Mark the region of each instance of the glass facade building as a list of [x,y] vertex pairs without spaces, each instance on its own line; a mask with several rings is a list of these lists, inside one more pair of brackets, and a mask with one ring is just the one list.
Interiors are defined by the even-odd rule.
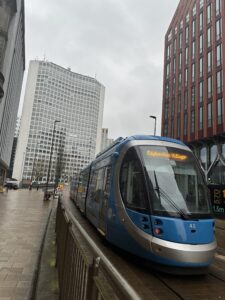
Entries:
[[24,18],[24,0],[1,0],[0,3],[0,188],[3,185],[7,170],[9,167],[15,129],[20,97],[25,65]]
[[104,100],[104,94],[105,88],[96,79],[73,72],[69,69],[63,68],[53,63],[45,61],[31,61],[30,63],[26,87],[24,103],[13,173],[13,177],[21,181],[23,180],[28,181],[32,180],[46,182],[51,150],[52,150],[52,163],[50,171],[50,181],[54,182],[57,175],[62,181],[67,182],[95,157],[95,154],[100,151],[101,134]]
[[225,0],[181,0],[176,11],[165,37],[164,80],[163,102],[162,113],[162,135],[182,140],[191,147],[201,163],[207,180],[210,183],[221,185],[225,185],[225,123],[224,121],[225,109],[224,105],[225,67]]

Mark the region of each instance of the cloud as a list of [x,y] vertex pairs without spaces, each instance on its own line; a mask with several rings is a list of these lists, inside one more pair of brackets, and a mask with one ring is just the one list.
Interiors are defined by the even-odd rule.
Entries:
[[26,43],[27,65],[30,59],[38,58],[42,59],[44,55],[51,61],[64,67],[71,67],[72,71],[96,77],[106,88],[105,108],[103,126],[108,127],[110,136],[114,138],[121,136],[126,136],[136,133],[153,133],[154,121],[148,118],[151,113],[157,115],[157,133],[160,133],[160,123],[162,95],[164,36],[168,27],[179,1],[175,0],[75,0],[30,0],[26,0]]

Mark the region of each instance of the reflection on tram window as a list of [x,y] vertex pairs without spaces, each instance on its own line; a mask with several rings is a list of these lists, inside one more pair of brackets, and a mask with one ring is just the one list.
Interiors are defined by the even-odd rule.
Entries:
[[[165,211],[170,214],[179,214],[180,212],[184,212],[188,214],[196,213],[197,214],[206,214],[210,212],[210,209],[208,205],[208,195],[206,186],[195,159],[191,152],[176,149],[176,151],[172,148],[168,147],[152,146],[141,146],[140,148],[144,160],[144,164],[153,187],[153,209],[156,211]],[[165,153],[158,158],[149,155],[150,151]],[[185,159],[174,159],[173,153],[176,153],[176,157],[185,157]]]

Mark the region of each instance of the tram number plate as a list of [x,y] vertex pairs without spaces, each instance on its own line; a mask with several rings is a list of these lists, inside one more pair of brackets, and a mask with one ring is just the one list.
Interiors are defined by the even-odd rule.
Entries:
[[214,186],[209,186],[209,188],[211,196],[211,200],[213,208],[213,209],[216,214],[225,215],[225,186],[218,186],[212,185]]

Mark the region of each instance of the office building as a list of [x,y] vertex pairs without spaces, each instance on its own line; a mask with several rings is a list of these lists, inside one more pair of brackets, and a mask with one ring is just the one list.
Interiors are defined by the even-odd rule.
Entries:
[[225,184],[225,124],[224,120],[225,110],[224,104],[225,68],[225,1],[217,0],[181,0],[176,11],[165,37],[164,91],[163,96],[162,119],[162,135],[179,139],[183,141],[191,147],[200,161],[204,169],[205,175],[209,182],[219,184]]
[[2,186],[5,178],[8,167],[9,167],[14,134],[19,103],[25,64],[24,30],[24,0],[1,0],[0,3],[0,186]]
[[108,136],[108,128],[102,128],[101,139],[101,151],[102,151],[106,148],[111,144],[115,141],[113,139],[109,139]]
[[13,173],[13,177],[21,181],[28,181],[33,180],[46,182],[51,151],[52,153],[52,162],[50,172],[50,181],[54,182],[57,172],[61,180],[67,182],[95,157],[96,153],[100,151],[101,134],[104,99],[104,87],[94,78],[75,73],[70,70],[59,66],[53,63],[45,61],[31,61],[29,68],[19,135]]

